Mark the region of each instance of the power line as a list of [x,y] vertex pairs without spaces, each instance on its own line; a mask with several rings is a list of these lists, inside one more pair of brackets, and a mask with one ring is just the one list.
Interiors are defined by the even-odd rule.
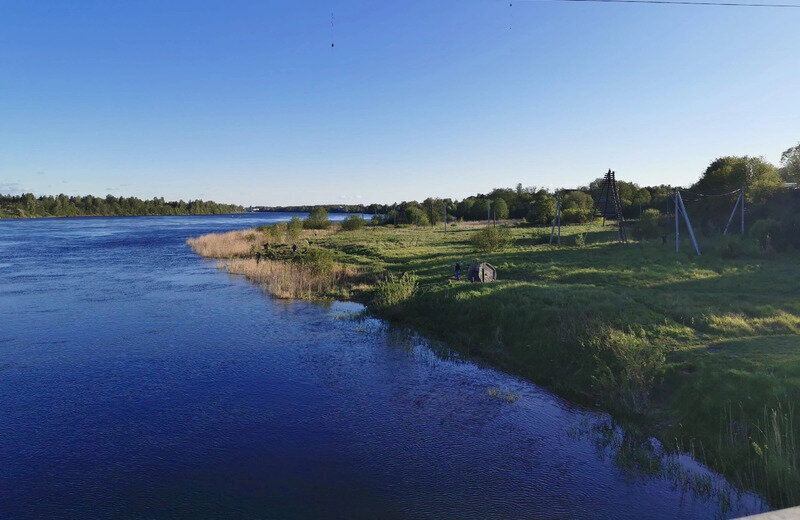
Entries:
[[516,0],[524,2],[585,2],[610,3],[647,4],[683,5],[702,6],[748,7],[786,8],[800,8],[800,4],[755,3],[722,2],[710,1],[669,0]]

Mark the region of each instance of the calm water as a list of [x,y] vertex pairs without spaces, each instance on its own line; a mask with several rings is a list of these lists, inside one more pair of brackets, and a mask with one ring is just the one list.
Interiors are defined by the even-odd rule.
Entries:
[[[753,496],[711,492],[700,496],[663,477],[650,477],[618,463],[619,430],[610,429],[606,415],[581,410],[530,383],[468,362],[442,359],[421,343],[374,320],[346,319],[360,308],[352,304],[319,305],[272,300],[258,288],[217,270],[214,263],[195,257],[185,245],[185,238],[208,232],[244,228],[284,216],[254,214],[235,216],[62,219],[0,221],[0,518],[543,518],[710,518],[740,514],[762,508]],[[686,456],[671,461],[693,474],[709,475]],[[521,396],[513,403],[486,394],[493,387]],[[712,475],[704,477],[721,489],[725,483]],[[718,507],[730,497],[731,510]]]

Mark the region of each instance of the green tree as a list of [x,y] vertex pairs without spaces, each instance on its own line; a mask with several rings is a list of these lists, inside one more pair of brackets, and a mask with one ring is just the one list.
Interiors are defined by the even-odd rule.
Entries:
[[748,202],[761,202],[773,194],[783,186],[783,182],[776,168],[761,158],[742,156],[744,157],[722,157],[712,162],[692,189],[706,195],[712,195],[730,192],[742,187],[745,189]]
[[781,166],[780,173],[782,178],[787,182],[791,182],[800,183],[800,143],[794,147],[788,149],[781,154]]
[[642,212],[642,208],[650,203],[652,199],[650,191],[646,188],[640,188],[634,195],[632,202],[636,206],[638,206],[639,210],[639,215],[641,218]]
[[423,210],[415,206],[411,206],[406,209],[406,215],[408,219],[409,223],[413,224],[416,226],[426,226],[430,224],[430,223],[426,214]]
[[328,218],[328,213],[323,206],[316,206],[311,211],[308,217],[304,221],[304,228],[309,229],[326,229],[331,226],[331,222]]
[[470,220],[476,220],[478,221],[487,219],[487,207],[488,203],[485,198],[480,198],[475,200],[470,210]]
[[563,221],[568,223],[585,222],[589,221],[594,206],[594,202],[592,198],[589,194],[582,191],[575,190],[567,193],[562,196],[562,217]]
[[551,195],[544,190],[540,190],[533,194],[529,209],[524,219],[529,223],[537,225],[546,225],[550,223],[555,215],[556,205],[556,198]]
[[498,198],[494,201],[492,213],[496,219],[507,219],[509,216],[509,210],[508,205],[503,198]]

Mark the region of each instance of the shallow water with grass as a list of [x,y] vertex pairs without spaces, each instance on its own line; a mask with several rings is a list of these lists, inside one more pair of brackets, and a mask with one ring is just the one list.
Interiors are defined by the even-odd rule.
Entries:
[[232,216],[57,219],[0,221],[0,518],[616,518],[729,518],[766,508],[756,496],[738,492],[686,455],[663,455],[657,442],[636,438],[613,424],[606,414],[580,408],[524,380],[460,359],[445,348],[361,314],[361,306],[350,303],[319,304],[272,299],[256,286],[217,269],[216,262],[201,259],[187,248],[185,239],[206,233],[248,228],[292,216],[247,214]]

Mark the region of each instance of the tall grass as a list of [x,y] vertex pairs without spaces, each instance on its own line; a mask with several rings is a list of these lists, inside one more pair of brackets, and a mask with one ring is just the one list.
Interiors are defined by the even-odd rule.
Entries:
[[254,253],[257,249],[262,247],[266,242],[264,235],[250,230],[232,231],[224,233],[218,233],[203,235],[199,237],[190,238],[186,241],[195,253],[207,258],[230,258],[245,257]]
[[261,286],[275,297],[291,299],[348,298],[355,287],[362,283],[362,277],[356,268],[334,264],[328,270],[320,271],[307,264],[280,261],[247,259],[231,259],[220,261],[219,266],[233,274],[242,275],[247,279]]
[[387,310],[396,310],[397,307],[411,299],[418,289],[419,280],[417,276],[406,272],[399,276],[389,275],[377,284],[376,293],[373,303],[373,308]]
[[731,476],[737,485],[752,485],[755,481],[770,503],[780,506],[797,505],[800,501],[800,445],[798,441],[794,403],[779,403],[774,407],[765,406],[761,417],[755,420],[740,409],[729,408],[725,421],[725,428],[719,439],[712,461],[725,473]]

